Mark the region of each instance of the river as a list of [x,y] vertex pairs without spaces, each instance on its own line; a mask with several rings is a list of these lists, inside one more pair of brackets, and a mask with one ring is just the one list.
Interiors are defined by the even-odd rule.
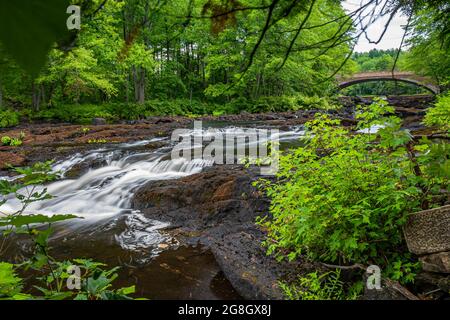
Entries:
[[[38,188],[41,190],[45,187],[54,198],[30,204],[25,213],[58,214],[74,214],[83,219],[75,219],[59,224],[52,239],[55,255],[66,257],[88,257],[107,263],[111,266],[120,265],[121,269],[118,285],[136,284],[138,295],[152,299],[236,299],[240,297],[225,278],[216,263],[212,254],[201,247],[180,246],[176,239],[164,231],[171,226],[168,222],[149,219],[137,210],[133,210],[131,203],[135,191],[148,181],[176,179],[201,172],[206,167],[217,165],[211,160],[199,158],[190,159],[171,159],[171,152],[176,143],[167,136],[127,143],[106,145],[100,148],[74,154],[53,164],[53,170],[59,174],[60,180]],[[238,127],[229,123],[213,122],[205,124],[201,130],[195,128],[187,130],[184,134],[190,138],[207,138],[215,134],[220,134],[245,143],[245,130],[256,125],[252,123],[241,123]],[[282,148],[297,144],[299,139],[304,133],[300,125],[281,132],[269,132],[268,140],[275,138],[280,141]],[[68,178],[67,173],[84,162],[89,168],[93,161],[100,165],[87,171],[75,178]],[[11,195],[6,204],[1,207],[2,211],[13,212],[20,207],[20,203]],[[107,239],[94,243],[83,240],[84,234],[100,238],[114,233],[113,242]],[[162,146],[150,151],[144,147],[156,142]],[[203,141],[201,146],[193,144],[193,148],[204,148],[208,145]],[[265,124],[258,123],[261,128]]]

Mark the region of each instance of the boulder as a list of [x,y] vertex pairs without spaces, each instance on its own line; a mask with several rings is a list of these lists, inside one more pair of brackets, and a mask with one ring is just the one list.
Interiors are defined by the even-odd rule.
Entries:
[[368,289],[366,285],[363,296],[362,294],[361,300],[418,300],[418,298],[411,293],[397,282],[392,281],[387,279],[383,279],[381,285],[381,289]]
[[261,193],[252,186],[252,181],[258,178],[259,168],[244,169],[241,165],[224,166],[207,168],[201,173],[175,180],[153,181],[146,184],[136,192],[133,201],[133,209],[139,209],[149,218],[171,223],[172,232],[180,241],[190,244],[200,243],[211,249],[222,271],[239,295],[246,299],[283,299],[283,294],[278,285],[279,279],[293,279],[296,275],[314,271],[321,268],[306,261],[296,262],[278,262],[274,257],[266,255],[266,249],[260,244],[265,238],[265,233],[255,223],[256,217],[268,213],[269,203]]
[[416,276],[414,285],[418,292],[434,292],[439,289],[443,294],[450,292],[450,275],[446,274],[437,273],[433,272],[422,271]]
[[10,165],[15,166],[23,166],[26,161],[25,157],[21,154],[20,154],[13,152],[6,152],[2,150],[0,150],[0,169],[2,169],[6,168]]
[[268,203],[251,184],[256,178],[260,168],[255,168],[254,172],[245,169],[241,166],[234,165],[232,166],[216,166],[207,168],[201,173],[174,180],[151,181],[142,187],[135,193],[132,203],[133,208],[140,210],[153,219],[170,222],[174,225],[207,232],[212,230],[228,232],[230,224],[237,225],[249,222],[254,223],[256,217],[268,211]]
[[[388,103],[396,108],[397,113],[403,114],[402,109],[414,109],[414,113],[418,112],[422,109],[423,110],[432,105],[435,100],[435,95],[412,95],[410,96],[402,95],[400,96],[389,96],[384,98]],[[342,96],[337,99],[340,103],[347,107],[361,105],[369,105],[373,103],[373,97],[353,96]],[[407,110],[407,114],[411,111]]]
[[437,253],[420,257],[420,262],[421,260],[423,270],[431,272],[444,273],[450,273],[450,252],[439,252],[441,253]]
[[107,123],[105,119],[103,118],[93,118],[92,120],[92,124],[95,125],[106,125]]
[[408,248],[413,253],[419,255],[423,255],[441,252],[450,251],[450,205],[442,207],[418,212],[410,216],[404,228],[404,233]]

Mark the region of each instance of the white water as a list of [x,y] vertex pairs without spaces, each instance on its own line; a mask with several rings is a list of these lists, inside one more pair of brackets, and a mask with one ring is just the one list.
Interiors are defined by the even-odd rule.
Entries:
[[[54,164],[53,170],[61,172],[63,179],[46,185],[48,193],[52,195],[52,199],[33,203],[28,206],[25,213],[36,213],[49,215],[60,214],[74,214],[85,219],[70,221],[69,225],[74,226],[78,224],[93,224],[106,220],[110,220],[122,214],[127,214],[126,220],[127,230],[115,237],[122,247],[132,250],[161,243],[166,238],[157,230],[168,226],[165,223],[145,218],[140,212],[131,210],[131,201],[135,191],[149,181],[175,179],[201,172],[203,168],[214,165],[212,161],[200,159],[187,160],[183,159],[170,160],[170,152],[173,146],[168,141],[166,146],[152,151],[142,151],[142,146],[157,141],[168,140],[159,138],[152,140],[123,144],[75,155],[67,159]],[[77,179],[64,179],[64,174],[76,165],[94,160],[101,160],[106,164],[96,169],[91,169]],[[14,213],[21,208],[21,203],[11,194],[6,203],[0,207],[0,212]],[[225,133],[242,132],[242,128],[229,128],[197,131],[192,130],[187,134],[206,136],[218,131]],[[277,137],[280,141],[296,140],[305,133],[298,128],[292,131],[279,133]],[[36,191],[41,190],[45,187],[39,186]]]

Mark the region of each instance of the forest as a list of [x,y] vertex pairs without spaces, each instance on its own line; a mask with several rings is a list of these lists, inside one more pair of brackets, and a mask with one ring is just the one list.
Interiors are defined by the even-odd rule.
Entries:
[[[234,299],[259,300],[447,300],[450,296],[450,218],[450,2],[445,0],[364,0],[350,11],[341,0],[33,0],[28,3],[0,1],[0,264],[0,300]],[[219,151],[227,152],[228,145],[214,149],[215,162],[194,156],[212,147],[204,144],[220,135],[244,145],[243,157],[233,149],[230,162],[216,162]],[[356,47],[363,39],[375,46],[382,42],[398,14],[406,18],[400,46],[359,52]],[[173,159],[174,133],[181,129],[194,142],[187,151],[194,159]],[[258,146],[267,150],[256,160],[251,157],[251,136],[241,136],[251,129],[268,139]],[[278,170],[267,178],[259,168],[276,163]],[[373,24],[382,28],[375,37],[369,31]]]

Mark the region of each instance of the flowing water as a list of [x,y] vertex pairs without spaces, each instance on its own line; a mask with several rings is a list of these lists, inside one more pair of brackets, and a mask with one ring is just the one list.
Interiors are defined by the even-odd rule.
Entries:
[[[138,261],[140,267],[145,266],[145,270],[135,276],[153,290],[141,294],[152,294],[152,298],[233,298],[231,288],[223,278],[209,253],[196,254],[198,248],[178,248],[175,240],[162,230],[170,225],[166,222],[149,219],[138,211],[131,209],[131,202],[134,192],[148,181],[175,179],[201,172],[203,168],[214,165],[213,160],[195,159],[171,159],[171,151],[175,143],[167,137],[136,142],[105,146],[96,150],[76,154],[53,165],[53,170],[59,173],[61,179],[45,186],[53,198],[48,200],[32,203],[24,213],[59,214],[74,214],[84,219],[76,219],[61,223],[57,229],[56,238],[63,239],[75,234],[101,234],[105,232],[114,232],[115,240],[123,252],[119,252],[108,244],[104,248],[78,244],[77,249],[70,251],[70,256],[85,256],[90,252],[97,259],[113,261],[124,252],[145,252]],[[213,280],[221,285],[219,290],[190,290],[201,286],[199,282],[187,283],[185,292],[178,287],[179,277],[161,276],[166,271],[171,275],[179,270],[174,266],[178,263],[180,268],[189,273],[188,265],[198,265],[191,262],[203,258],[204,270],[195,270],[210,286]],[[203,130],[193,129],[185,132],[184,136],[208,139],[216,134],[235,137],[245,133],[242,129],[224,124],[209,124],[216,127]],[[283,146],[295,143],[304,133],[301,126],[285,132],[274,132],[268,139],[277,138]],[[103,164],[97,168],[91,168],[79,177],[75,179],[66,178],[66,174],[72,169],[85,163],[89,168],[93,161]],[[14,212],[20,208],[20,203],[11,195],[6,203],[0,209],[4,212]],[[164,279],[165,283],[155,290],[155,282],[159,283],[158,279]],[[157,143],[163,146],[152,150],[145,147]],[[202,145],[192,145],[192,149],[206,147]],[[196,276],[187,275],[188,280]],[[171,245],[161,247],[162,243]],[[43,190],[43,186],[34,191]],[[212,273],[205,278],[205,273]]]

